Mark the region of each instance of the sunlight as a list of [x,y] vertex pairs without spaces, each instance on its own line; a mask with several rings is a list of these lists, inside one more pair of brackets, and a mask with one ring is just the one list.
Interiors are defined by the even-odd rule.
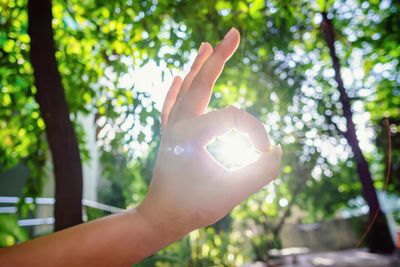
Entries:
[[214,159],[226,168],[230,170],[240,168],[249,164],[257,160],[260,154],[254,146],[247,135],[239,132],[235,130],[231,130],[226,134],[218,137],[209,143],[207,147],[208,152],[214,157]]
[[193,51],[189,57],[189,62],[184,65],[183,69],[167,67],[167,62],[161,60],[158,66],[155,61],[151,60],[146,64],[126,74],[121,84],[122,87],[129,88],[127,85],[134,83],[135,89],[141,92],[148,92],[150,99],[154,102],[154,106],[157,110],[161,111],[167,93],[172,82],[174,77],[178,75],[183,78],[184,78],[189,71],[191,66],[191,64],[194,60],[197,53]]

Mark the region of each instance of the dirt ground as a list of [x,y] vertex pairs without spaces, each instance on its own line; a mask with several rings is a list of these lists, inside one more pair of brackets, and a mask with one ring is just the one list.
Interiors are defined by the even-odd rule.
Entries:
[[329,252],[311,253],[297,256],[296,259],[292,256],[285,256],[282,264],[276,265],[267,265],[261,262],[245,265],[242,267],[400,267],[400,253],[392,255],[381,255],[373,254],[361,249],[353,249],[351,250]]

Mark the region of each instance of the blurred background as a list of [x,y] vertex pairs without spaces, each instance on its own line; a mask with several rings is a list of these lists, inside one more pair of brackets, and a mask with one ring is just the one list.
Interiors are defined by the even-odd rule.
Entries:
[[315,1],[245,0],[222,1],[148,0],[103,1],[95,0],[40,1],[0,0],[0,247],[8,246],[80,223],[137,206],[145,196],[150,181],[160,135],[160,110],[173,76],[187,73],[202,41],[216,45],[232,26],[241,32],[241,43],[236,53],[229,61],[214,90],[209,110],[234,105],[257,116],[269,131],[271,138],[284,149],[282,172],[278,179],[248,199],[215,225],[195,231],[137,266],[392,266],[396,266],[394,252],[399,248],[400,224],[400,65],[400,1],[319,0]]

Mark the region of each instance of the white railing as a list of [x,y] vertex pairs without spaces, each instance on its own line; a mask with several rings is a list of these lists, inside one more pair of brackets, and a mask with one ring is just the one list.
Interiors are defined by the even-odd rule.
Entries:
[[[0,214],[12,214],[17,212],[17,207],[15,206],[21,199],[18,197],[0,196],[0,205],[9,204],[15,204],[11,206],[6,206],[0,207]],[[83,199],[82,204],[83,206],[93,208],[112,213],[120,213],[126,210],[119,208],[108,205],[91,200]],[[50,217],[51,218],[42,218],[26,219],[18,220],[18,225],[23,226],[51,225],[54,224],[54,218]],[[29,197],[24,200],[27,204],[35,203],[41,205],[55,205],[55,198],[43,197],[33,198]]]

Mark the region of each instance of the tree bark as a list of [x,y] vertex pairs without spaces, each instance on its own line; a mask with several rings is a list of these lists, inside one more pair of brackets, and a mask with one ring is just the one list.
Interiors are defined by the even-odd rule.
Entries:
[[51,0],[30,0],[28,4],[28,17],[29,25],[28,30],[30,38],[30,57],[34,72],[36,91],[35,98],[40,107],[41,114],[46,126],[46,134],[51,152],[54,170],[55,182],[55,197],[56,201],[54,211],[56,231],[78,224],[82,222],[82,169],[79,149],[76,136],[71,122],[69,116],[69,112],[65,97],[60,75],[58,71],[55,55],[55,46],[53,38],[52,19],[52,5]]
[[328,18],[327,13],[323,11],[322,15],[323,19],[321,23],[321,27],[324,39],[329,49],[335,74],[335,78],[340,95],[339,99],[342,105],[343,114],[346,119],[346,124],[347,130],[342,132],[353,152],[356,163],[357,170],[362,186],[363,195],[369,207],[370,218],[373,220],[376,216],[375,222],[371,229],[369,236],[369,246],[372,251],[376,252],[391,253],[395,248],[388,229],[385,216],[381,209],[374,186],[368,163],[363,154],[359,144],[353,119],[350,100],[347,93],[342,80],[340,62],[336,52],[334,44],[335,40],[335,32],[332,20]]

